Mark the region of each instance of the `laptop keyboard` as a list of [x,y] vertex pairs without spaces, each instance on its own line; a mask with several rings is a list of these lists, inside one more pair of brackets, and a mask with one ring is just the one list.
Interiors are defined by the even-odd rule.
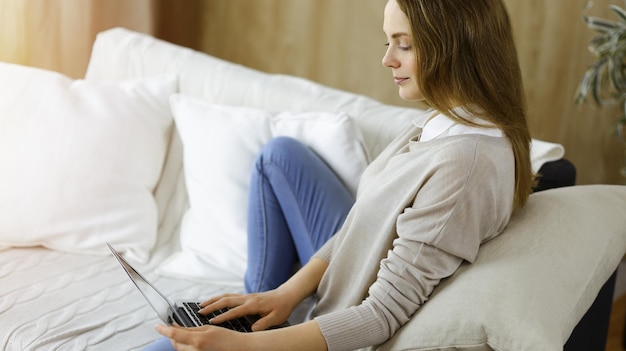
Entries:
[[[201,308],[199,304],[195,302],[182,302],[183,306],[187,309],[192,312],[190,315],[198,325],[205,325],[212,324],[208,321],[218,315],[228,311],[228,308],[218,310],[206,315],[200,314],[199,311]],[[241,318],[233,319],[228,321],[221,324],[216,324],[216,326],[224,327],[230,329],[240,332],[250,332],[252,331],[250,322],[246,318],[242,317]]]

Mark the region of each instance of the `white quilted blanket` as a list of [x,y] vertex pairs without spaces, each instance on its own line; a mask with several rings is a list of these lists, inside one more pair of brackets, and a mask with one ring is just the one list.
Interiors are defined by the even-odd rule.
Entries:
[[[12,351],[35,350],[129,350],[140,349],[158,337],[153,327],[160,321],[112,256],[98,257],[62,253],[40,248],[0,250],[0,350]],[[176,281],[156,275],[150,266],[135,266],[171,300],[186,299],[201,300],[213,295],[225,292],[232,292],[233,288],[189,281]]]

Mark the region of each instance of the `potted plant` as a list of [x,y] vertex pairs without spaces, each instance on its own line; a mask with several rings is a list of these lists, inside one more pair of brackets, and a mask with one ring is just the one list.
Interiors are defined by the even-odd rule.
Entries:
[[[583,12],[583,19],[588,28],[597,33],[589,42],[589,51],[596,57],[585,73],[576,92],[576,104],[581,104],[590,96],[597,105],[619,104],[621,114],[617,119],[612,130],[622,144],[626,147],[626,10],[616,5],[609,5],[616,18],[612,20],[589,16],[588,13],[593,3],[589,0]],[[621,171],[622,177],[626,178],[626,149],[625,149],[623,165]]]

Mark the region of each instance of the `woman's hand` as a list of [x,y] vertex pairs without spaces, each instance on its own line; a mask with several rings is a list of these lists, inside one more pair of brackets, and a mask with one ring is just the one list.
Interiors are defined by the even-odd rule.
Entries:
[[246,350],[245,339],[245,334],[236,332],[225,328],[213,326],[204,326],[193,328],[184,328],[176,326],[157,325],[156,330],[161,334],[169,338],[175,350],[180,351],[195,351],[240,350]]
[[203,308],[200,312],[206,314],[227,307],[231,310],[212,319],[212,324],[219,324],[228,320],[249,315],[257,315],[261,317],[253,326],[254,331],[264,330],[285,322],[293,310],[307,297],[314,293],[328,265],[327,261],[314,257],[293,276],[286,282],[276,289],[267,292],[244,295],[227,294],[208,300],[201,304]]
[[262,317],[252,325],[253,331],[261,331],[281,324],[285,322],[300,301],[294,301],[289,296],[289,294],[279,288],[267,292],[243,295],[235,294],[227,294],[210,299],[200,304],[202,308],[199,313],[206,314],[228,307],[230,310],[217,316],[211,320],[211,324],[220,324],[226,321],[248,315],[257,315]]

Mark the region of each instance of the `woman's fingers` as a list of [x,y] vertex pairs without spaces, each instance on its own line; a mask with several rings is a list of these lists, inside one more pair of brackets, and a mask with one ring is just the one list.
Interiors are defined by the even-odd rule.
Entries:
[[278,319],[274,313],[271,313],[265,316],[264,316],[258,320],[252,325],[252,329],[254,332],[258,331],[262,331],[272,327],[278,325],[284,321],[278,320]]
[[208,300],[200,304],[201,309],[198,311],[202,314],[208,314],[215,311],[227,308],[234,308],[240,305],[245,301],[242,295],[224,295],[219,297]]
[[225,312],[220,314],[216,316],[210,320],[211,324],[220,324],[230,320],[242,317],[249,315],[254,313],[246,312],[246,309],[239,307],[234,307]]
[[228,308],[229,310],[211,319],[211,324],[220,324],[229,320],[253,314],[260,312],[254,309],[254,304],[249,302],[253,298],[249,295],[226,294],[206,301],[199,305],[203,308],[198,312],[205,315],[216,311]]
[[241,295],[228,295],[230,296],[225,296],[215,299],[208,300],[200,304],[201,310],[198,312],[205,314],[216,311],[221,309],[230,308],[235,308],[245,303],[245,296]]
[[201,303],[200,304],[201,307],[205,307],[209,305],[213,304],[219,301],[224,299],[242,296],[243,295],[237,294],[225,294],[215,297],[213,297]]

